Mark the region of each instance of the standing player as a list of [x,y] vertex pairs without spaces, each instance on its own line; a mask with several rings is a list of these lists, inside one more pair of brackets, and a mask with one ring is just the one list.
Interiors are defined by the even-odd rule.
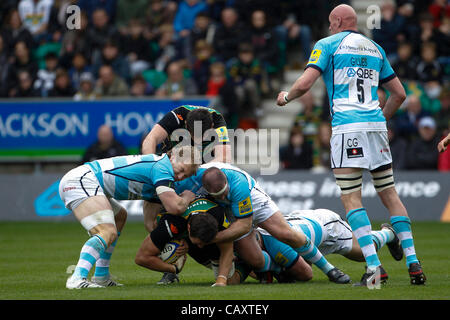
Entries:
[[[295,82],[289,92],[281,91],[277,98],[277,105],[282,106],[306,93],[322,73],[328,92],[332,122],[331,153],[331,164],[337,183],[341,189],[341,198],[347,214],[347,219],[359,243],[367,263],[367,269],[361,280],[361,285],[371,282],[380,274],[381,264],[371,238],[371,224],[361,199],[362,173],[364,169],[370,170],[374,185],[382,202],[389,212],[391,225],[400,238],[412,284],[424,284],[426,279],[416,255],[411,229],[411,223],[406,210],[395,189],[392,167],[392,160],[387,136],[386,121],[392,117],[405,99],[406,95],[403,87],[390,65],[382,48],[376,43],[357,32],[357,17],[353,8],[347,5],[340,5],[332,10],[329,17],[331,36],[318,41],[313,50],[305,71]],[[380,108],[376,91],[381,83],[391,94],[383,109]]]
[[[72,276],[67,279],[66,285],[67,289],[94,288],[103,287],[103,286],[87,280],[90,270],[99,259],[104,259],[109,247],[113,245],[117,237],[117,228],[114,217],[122,208],[115,200],[131,200],[144,199],[149,200],[158,197],[167,210],[176,213],[183,213],[195,196],[192,192],[185,192],[178,196],[173,188],[174,182],[188,177],[196,172],[200,155],[195,148],[186,146],[172,150],[170,157],[165,153],[161,156],[151,155],[122,156],[92,161],[69,171],[61,180],[59,187],[59,193],[67,208],[72,211],[81,224],[88,232],[91,237],[82,247],[79,260]],[[110,259],[110,254],[106,259]]]
[[[222,115],[217,111],[211,108],[188,105],[182,105],[167,113],[153,128],[143,141],[142,150],[142,154],[153,154],[159,152],[167,152],[178,142],[171,140],[172,134],[176,135],[178,129],[185,129],[190,135],[192,145],[197,144],[202,146],[202,162],[205,163],[209,156],[213,156],[216,161],[227,162],[231,162],[231,150],[226,123]],[[144,201],[143,208],[145,229],[150,232],[154,229],[156,216],[161,209],[160,203]],[[158,284],[166,284],[178,281],[176,274],[169,273],[165,273]],[[201,124],[200,130],[196,131],[196,123]],[[208,130],[215,135],[207,137]],[[172,137],[176,139],[179,137]],[[159,144],[159,150],[157,150]]]

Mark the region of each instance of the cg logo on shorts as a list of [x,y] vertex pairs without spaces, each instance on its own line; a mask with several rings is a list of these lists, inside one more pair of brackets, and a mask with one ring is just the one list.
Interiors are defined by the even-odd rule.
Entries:
[[347,139],[347,141],[346,143],[348,148],[346,148],[347,153],[347,157],[350,158],[364,157],[363,150],[363,148],[361,147],[356,147],[358,146],[358,142],[357,138],[352,138],[354,139]]

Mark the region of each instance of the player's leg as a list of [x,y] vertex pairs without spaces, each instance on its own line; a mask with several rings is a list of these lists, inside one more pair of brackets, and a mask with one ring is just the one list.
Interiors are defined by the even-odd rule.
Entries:
[[[386,207],[390,214],[390,222],[395,232],[400,240],[403,251],[406,258],[406,264],[409,271],[412,284],[425,284],[426,278],[416,255],[413,237],[411,227],[411,222],[406,209],[398,195],[395,188],[393,178],[393,173],[390,164],[389,167],[384,170],[380,170],[372,172],[373,181],[379,196],[384,206]],[[382,186],[388,184],[386,187]]]
[[372,240],[371,231],[372,233],[371,223],[366,211],[362,204],[361,196],[362,180],[362,174],[363,170],[359,168],[335,168],[333,170],[337,183],[341,190],[341,199],[345,209],[347,220],[358,242],[364,256],[367,266],[367,271],[363,276],[360,285],[365,285],[368,280],[373,282],[372,275],[376,275],[376,269],[382,269],[380,261],[377,254],[375,246]]
[[80,257],[73,274],[68,280],[66,284],[66,288],[76,288],[93,287],[86,280],[91,269],[99,258],[106,250],[117,238],[117,230],[115,225],[114,214],[108,199],[104,196],[94,196],[86,199],[73,210],[75,216],[92,237],[86,241],[81,250]]
[[235,251],[239,257],[243,260],[249,265],[257,272],[264,272],[271,271],[278,272],[282,269],[277,265],[275,263],[266,251],[262,250],[257,241],[254,229],[250,233],[239,239],[234,242]]
[[351,279],[341,271],[328,262],[312,241],[302,232],[296,230],[290,227],[280,211],[277,211],[267,219],[259,224],[259,225],[277,239],[293,248],[298,253],[307,261],[315,265],[325,273],[330,279],[332,281],[339,283],[346,283]]
[[116,226],[117,232],[117,238],[100,256],[95,265],[95,271],[94,275],[91,280],[93,282],[103,286],[121,286],[123,285],[112,279],[109,269],[111,257],[116,246],[124,226],[126,222],[127,217],[127,213],[126,209],[121,206],[120,203],[113,199],[109,199],[112,208],[114,213],[114,218]]

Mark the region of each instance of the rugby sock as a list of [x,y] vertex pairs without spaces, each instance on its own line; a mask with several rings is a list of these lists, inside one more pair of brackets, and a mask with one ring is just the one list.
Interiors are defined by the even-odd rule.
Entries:
[[317,248],[312,242],[309,237],[305,235],[306,237],[306,243],[302,247],[295,249],[304,259],[314,264],[326,274],[332,269],[335,267],[329,263]]
[[377,255],[375,247],[372,240],[371,228],[371,224],[366,212],[365,208],[361,208],[357,209],[351,210],[347,213],[347,219],[359,244],[367,264],[368,269],[374,271],[381,263]]
[[394,234],[391,230],[387,229],[383,229],[378,231],[373,231],[371,232],[373,241],[376,245],[376,249],[377,251],[381,249],[385,244],[390,242],[394,240]]
[[262,250],[263,255],[265,260],[264,267],[260,269],[254,271],[259,272],[273,271],[277,273],[281,272],[281,267],[274,262],[270,256],[266,251]]
[[92,267],[100,257],[105,250],[107,245],[103,238],[98,235],[94,235],[85,243],[81,250],[80,257],[74,272],[73,276],[79,278],[87,278],[88,275]]
[[406,262],[407,268],[412,263],[417,263],[419,262],[416,255],[412,234],[411,227],[411,223],[409,217],[403,216],[391,216],[390,221],[392,226],[401,242],[402,249],[406,258]]
[[94,277],[107,277],[109,274],[109,268],[111,257],[118,240],[119,235],[120,237],[120,232],[118,232],[118,236],[116,240],[103,252],[101,253],[99,258],[96,262],[95,266],[95,270]]

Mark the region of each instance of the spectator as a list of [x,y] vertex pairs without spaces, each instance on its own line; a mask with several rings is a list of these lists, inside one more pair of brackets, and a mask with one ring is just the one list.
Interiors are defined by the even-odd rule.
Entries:
[[101,159],[124,155],[127,155],[128,153],[124,146],[119,142],[115,139],[111,127],[106,125],[102,125],[98,130],[97,135],[97,141],[88,147],[82,158],[82,163],[84,163],[96,160]]
[[[447,150],[440,153],[439,152],[438,161],[438,170],[443,172],[447,172],[450,171],[450,149],[447,149]],[[441,136],[440,140],[447,136],[448,133],[450,133],[450,123],[448,128],[445,131],[447,134]]]
[[266,69],[269,69],[269,67],[276,67],[278,63],[278,48],[277,39],[274,31],[267,24],[266,19],[266,15],[265,11],[261,10],[254,10],[251,16],[251,21],[250,36],[251,42],[255,52],[255,57],[263,64]]
[[49,52],[45,57],[45,68],[38,71],[36,80],[34,83],[34,88],[39,92],[41,96],[46,97],[48,96],[49,91],[53,89],[54,82],[56,77],[56,72],[58,65],[58,58],[56,54]]
[[167,24],[160,27],[160,35],[158,41],[158,48],[156,54],[157,58],[155,62],[155,69],[158,71],[162,71],[166,69],[169,62],[174,59],[176,55],[176,51],[175,44],[173,40],[174,30],[172,25]]
[[19,14],[22,21],[25,27],[33,36],[38,43],[42,40],[46,40],[48,29],[48,25],[50,16],[50,12],[53,0],[21,0],[18,7]]
[[117,0],[78,0],[78,5],[82,11],[86,12],[88,17],[90,21],[95,21],[95,14],[97,10],[103,10],[108,16],[111,24],[113,24],[115,20],[116,14],[117,4]]
[[205,93],[207,96],[214,97],[218,96],[220,94],[221,90],[226,84],[227,80],[226,75],[226,70],[225,65],[221,62],[213,62],[209,67],[209,76],[207,82],[207,89]]
[[97,99],[97,95],[94,91],[94,78],[92,74],[88,72],[83,72],[85,73],[82,73],[79,80],[80,80],[79,88],[78,92],[74,95],[74,100],[76,101],[89,100],[91,101]]
[[[436,44],[431,42],[427,42],[422,45],[421,50],[421,60],[417,66],[416,71],[418,76],[418,80],[425,84],[429,82],[441,82],[443,73],[442,68],[436,58],[437,54],[436,49]],[[431,97],[436,99],[439,95],[438,93],[437,96]]]
[[22,98],[26,98],[39,97],[39,92],[33,88],[33,79],[28,70],[20,70],[17,75],[18,82],[18,86],[14,88],[10,91],[10,97]]
[[186,39],[194,25],[194,21],[196,16],[201,12],[207,9],[207,6],[204,0],[182,0],[179,4],[175,17],[174,22],[174,27],[177,37]]
[[100,52],[105,45],[107,41],[113,39],[118,42],[120,35],[114,25],[110,24],[110,18],[106,10],[102,9],[95,9],[92,15],[92,25],[88,28],[87,39],[91,47],[94,60],[99,57],[101,53]]
[[248,34],[247,29],[242,23],[238,21],[238,14],[234,8],[228,7],[223,10],[221,16],[221,24],[217,28],[215,33],[213,45],[217,56],[225,63],[232,58],[237,56],[239,44],[248,38]]
[[422,109],[421,102],[419,98],[415,95],[411,95],[407,97],[405,102],[406,106],[405,112],[397,116],[396,115],[396,120],[395,125],[398,131],[397,130],[397,134],[409,140],[415,136],[418,132],[418,123],[421,118],[430,115],[430,114]]
[[319,126],[317,138],[317,142],[315,145],[313,162],[315,167],[319,168],[323,168],[329,170],[331,166],[331,157],[330,146],[331,132],[332,134],[330,123],[322,121]]
[[54,42],[60,42],[64,33],[66,29],[66,24],[68,16],[67,9],[70,5],[75,5],[78,0],[52,0],[52,5],[50,9],[50,13],[48,25],[48,29],[49,39]]
[[32,35],[29,31],[23,24],[20,17],[19,13],[17,9],[12,9],[8,14],[6,18],[6,25],[2,28],[1,33],[4,37],[5,45],[9,52],[13,52],[15,47],[18,42],[24,42],[28,48],[35,48],[35,43]]
[[295,121],[295,125],[302,127],[303,133],[305,137],[307,142],[313,145],[318,133],[319,127],[321,123],[322,119],[322,107],[314,105],[314,97],[310,90],[299,99],[302,104],[302,109],[300,113],[296,117]]
[[415,56],[413,56],[413,49],[412,45],[408,42],[403,42],[398,45],[397,53],[398,57],[395,63],[391,64],[397,76],[403,81],[413,80],[417,80],[418,76],[416,70],[418,63],[418,58]]
[[435,114],[433,116],[436,121],[437,125],[437,131],[439,135],[445,135],[445,136],[450,132],[447,132],[450,127],[450,85],[447,85],[442,91],[440,97],[441,109]]
[[381,23],[381,28],[374,28],[372,31],[373,40],[381,46],[385,51],[389,60],[396,58],[397,52],[398,40],[398,36],[403,30],[405,26],[405,17],[402,15],[397,13],[397,9],[395,3],[391,0],[387,0],[383,2],[381,8],[381,12],[382,16]]
[[119,31],[123,35],[128,35],[130,31],[129,27],[132,20],[136,20],[142,24],[145,20],[146,12],[149,0],[117,0],[117,6],[116,25]]
[[408,142],[402,137],[397,134],[394,122],[389,120],[387,127],[388,131],[388,136],[393,165],[394,168],[398,170],[403,170],[406,166],[406,158],[407,154]]
[[433,25],[435,28],[439,28],[441,26],[443,18],[446,17],[450,17],[450,4],[445,0],[434,0],[432,4],[429,6],[428,11],[429,11],[433,18]]
[[211,20],[206,12],[200,12],[196,17],[194,21],[194,25],[190,32],[189,37],[188,45],[186,46],[185,55],[191,64],[195,58],[194,53],[195,44],[200,40],[204,40],[207,44],[213,44],[214,37],[216,26]]
[[101,57],[94,59],[93,70],[94,76],[98,76],[98,73],[101,66],[106,64],[111,66],[116,74],[123,79],[128,83],[130,82],[131,78],[130,66],[128,62],[124,56],[120,52],[118,43],[115,40],[111,39],[105,42],[104,46],[101,51]]
[[192,68],[192,75],[197,87],[199,94],[205,94],[207,90],[210,68],[211,63],[214,62],[214,58],[212,57],[213,51],[213,47],[204,40],[198,40],[195,47],[195,52],[196,58],[194,61]]
[[87,62],[85,56],[80,52],[76,52],[72,60],[72,66],[69,70],[69,74],[71,81],[72,84],[75,90],[79,90],[80,86],[80,79],[82,74],[88,72],[92,72],[91,67]]
[[91,66],[92,58],[92,48],[90,42],[90,37],[88,34],[88,20],[87,15],[83,12],[81,12],[80,17],[80,29],[68,30],[64,33],[62,40],[62,44],[60,56],[60,60],[61,66],[69,70],[72,66],[73,58],[75,53],[79,52],[83,54],[86,59],[87,64]]
[[128,62],[130,66],[131,77],[141,73],[147,69],[151,67],[151,63],[154,57],[151,49],[149,41],[145,38],[143,33],[144,29],[141,21],[136,19],[132,19],[129,23],[128,28],[128,35],[124,37],[123,45],[124,49],[124,53],[126,54]]
[[38,71],[38,66],[36,62],[32,60],[31,53],[30,55],[30,50],[27,46],[25,42],[21,41],[16,43],[14,54],[12,58],[12,62],[10,65],[8,73],[8,88],[10,89],[18,85],[18,72],[21,70],[26,70],[31,77],[33,83]]
[[101,97],[122,96],[126,96],[130,93],[127,85],[125,81],[117,75],[115,73],[113,69],[110,65],[102,65],[99,70],[99,77],[94,91],[96,95]]
[[409,147],[406,162],[406,168],[410,170],[437,170],[438,158],[439,153],[437,149],[437,146],[439,142],[439,138],[436,134],[436,124],[433,118],[429,117],[423,117],[419,122],[418,126],[419,128],[419,138],[413,141]]
[[176,100],[182,99],[186,96],[193,95],[197,94],[197,88],[193,80],[184,76],[182,64],[178,61],[174,61],[169,64],[167,68],[167,73],[168,77],[165,83],[160,86],[156,92],[156,96],[161,97],[167,97]]
[[143,97],[151,95],[154,93],[154,90],[150,84],[146,82],[142,75],[137,75],[133,78],[130,90],[130,92],[131,96],[138,97]]
[[165,25],[171,25],[173,28],[173,22],[174,18],[177,8],[177,4],[173,1],[154,0],[150,0],[149,6],[146,12],[146,21],[145,25],[147,26],[145,33],[146,38],[150,40],[154,39],[160,36],[160,28]]
[[295,127],[291,129],[288,145],[280,149],[280,160],[284,169],[311,169],[313,165],[313,153],[311,145],[305,141],[305,139],[301,127]]
[[247,119],[244,121],[252,121],[256,127],[257,125],[257,118],[262,115],[262,109],[260,109],[261,95],[261,91],[264,75],[264,71],[258,60],[254,58],[254,52],[252,46],[247,43],[242,43],[239,47],[239,52],[238,57],[231,60],[228,70],[228,75],[233,84],[238,101],[238,112],[242,120],[243,119]]
[[49,97],[68,97],[72,98],[76,92],[72,86],[69,75],[68,75],[67,71],[63,69],[59,69],[56,73],[55,81],[54,82],[53,89],[49,91]]
[[0,97],[6,97],[7,95],[7,88],[8,84],[7,84],[9,68],[8,57],[9,59],[9,53],[7,49],[7,45],[4,40],[4,36],[0,33]]

